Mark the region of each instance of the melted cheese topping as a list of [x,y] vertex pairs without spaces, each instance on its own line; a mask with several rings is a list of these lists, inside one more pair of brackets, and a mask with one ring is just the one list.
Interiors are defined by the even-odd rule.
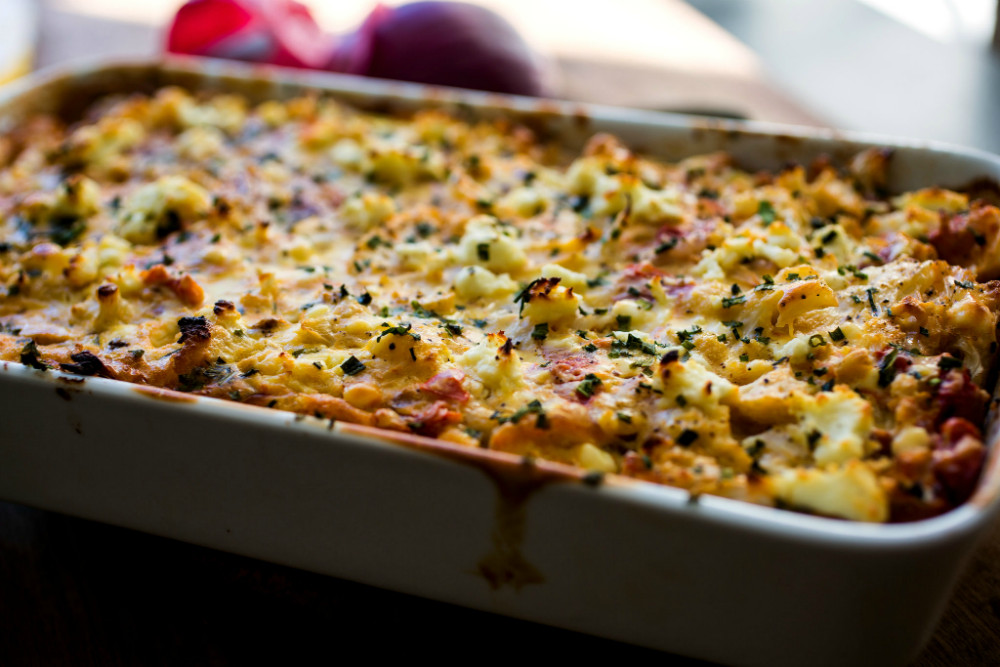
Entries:
[[888,152],[867,150],[842,172],[823,162],[770,174],[741,172],[724,153],[667,164],[636,155],[611,137],[600,134],[576,157],[508,122],[468,124],[435,110],[400,119],[367,114],[316,96],[251,106],[236,95],[197,99],[175,88],[155,95],[104,102],[82,123],[69,127],[39,116],[0,139],[0,328],[0,359],[94,375],[418,434],[769,505],[864,521],[905,520],[940,513],[969,497],[983,458],[984,382],[995,355],[999,284],[985,281],[1000,275],[1000,210],[956,192],[932,188],[887,199],[884,189]]

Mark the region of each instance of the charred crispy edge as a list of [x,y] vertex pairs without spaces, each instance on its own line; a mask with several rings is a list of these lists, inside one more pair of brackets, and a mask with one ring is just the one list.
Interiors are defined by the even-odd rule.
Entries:
[[178,325],[181,335],[178,343],[183,345],[189,341],[196,342],[203,342],[209,340],[211,336],[211,329],[210,325],[204,316],[196,317],[181,317],[178,321]]
[[65,372],[86,376],[97,376],[109,379],[116,379],[115,375],[104,363],[99,357],[88,351],[85,350],[71,354],[72,363],[60,363],[59,366]]

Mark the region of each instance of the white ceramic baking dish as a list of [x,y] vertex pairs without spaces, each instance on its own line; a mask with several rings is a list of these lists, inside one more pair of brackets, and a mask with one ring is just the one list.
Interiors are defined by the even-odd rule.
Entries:
[[[990,456],[978,490],[969,503],[941,517],[904,525],[871,525],[814,517],[710,497],[691,499],[685,491],[612,477],[599,484],[571,469],[417,438],[388,442],[377,432],[239,404],[2,363],[0,373],[0,498],[441,600],[725,663],[769,665],[900,664],[913,657],[930,635],[962,565],[997,509],[1000,475],[995,414],[990,416]],[[841,159],[870,144],[897,147],[889,179],[895,191],[933,184],[956,186],[980,177],[1000,179],[1000,158],[973,150],[797,128],[698,120],[666,114],[503,97],[323,74],[278,72],[210,61],[177,60],[166,63],[104,63],[43,74],[0,91],[0,128],[38,110],[77,113],[99,94],[152,90],[164,84],[240,92],[255,98],[281,97],[314,87],[373,110],[459,103],[461,114],[516,114],[574,147],[598,129],[614,132],[636,147],[669,159],[724,148],[749,167],[773,167],[825,153]]]

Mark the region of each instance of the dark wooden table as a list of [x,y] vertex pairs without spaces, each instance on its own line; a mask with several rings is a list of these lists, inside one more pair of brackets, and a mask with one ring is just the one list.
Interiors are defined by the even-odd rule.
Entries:
[[[83,665],[293,663],[308,659],[336,660],[349,650],[373,659],[410,660],[419,655],[447,661],[490,659],[516,664],[540,650],[570,661],[652,661],[672,665],[702,665],[706,663],[421,599],[118,528],[12,504],[0,503],[0,665]],[[626,63],[561,55],[564,94],[571,98],[657,108],[712,108],[775,121],[817,123],[816,118],[745,63],[731,72],[699,73],[655,63]],[[932,641],[917,662],[919,666],[1000,664],[1000,527],[986,539],[967,570]],[[156,53],[159,37],[151,26],[74,13],[55,3],[44,3],[40,62],[47,65],[96,54],[141,55]],[[679,9],[678,20],[688,20],[709,39],[727,39]]]

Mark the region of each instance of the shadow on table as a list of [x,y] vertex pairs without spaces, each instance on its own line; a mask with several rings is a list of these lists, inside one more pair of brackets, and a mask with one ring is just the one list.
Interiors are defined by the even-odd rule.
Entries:
[[146,665],[258,663],[286,664],[328,656],[330,660],[360,651],[380,660],[411,660],[424,654],[449,661],[489,659],[499,664],[519,664],[529,655],[558,655],[559,660],[588,664],[601,660],[696,667],[710,664],[571,632],[453,606],[110,526],[0,502],[0,663],[7,665]]

